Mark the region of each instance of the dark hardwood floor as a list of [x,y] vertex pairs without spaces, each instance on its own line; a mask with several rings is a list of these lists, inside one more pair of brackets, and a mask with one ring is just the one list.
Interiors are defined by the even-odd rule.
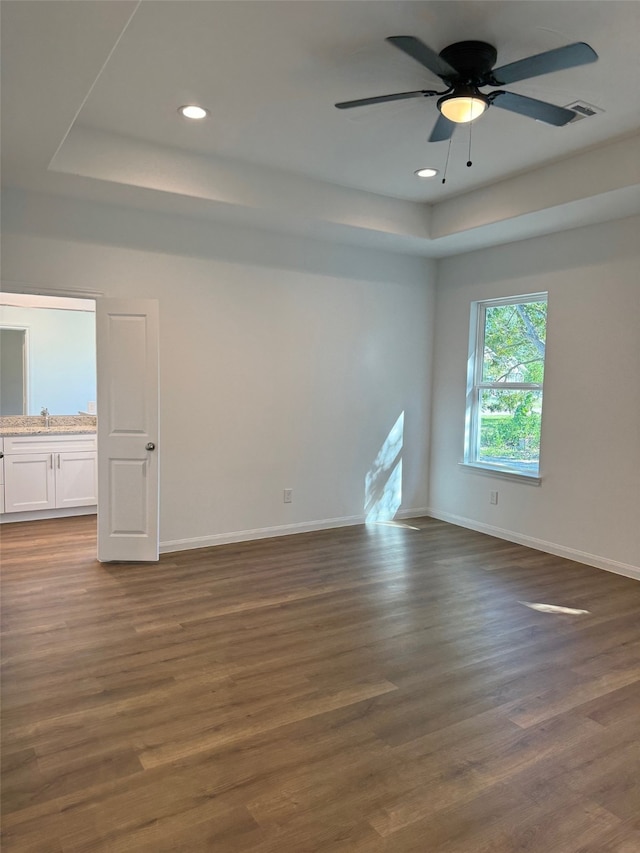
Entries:
[[[3,850],[24,853],[207,851],[211,853],[516,853],[640,853],[640,583],[426,518],[398,526],[357,527],[164,555],[158,565],[101,565],[95,561],[95,518],[78,518],[2,526]],[[573,614],[540,612],[522,602],[556,605],[589,612]]]

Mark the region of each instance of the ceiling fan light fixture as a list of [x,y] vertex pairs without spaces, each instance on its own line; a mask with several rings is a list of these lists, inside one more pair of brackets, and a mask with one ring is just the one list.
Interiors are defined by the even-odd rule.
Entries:
[[414,173],[417,177],[422,178],[428,178],[435,177],[438,173],[438,169],[431,167],[426,167],[416,170]]
[[193,120],[201,120],[208,116],[208,111],[205,109],[197,105],[184,105],[178,108],[178,112],[182,117]]
[[489,100],[475,88],[461,88],[441,98],[437,104],[439,110],[446,119],[455,123],[468,123],[482,115],[489,105]]

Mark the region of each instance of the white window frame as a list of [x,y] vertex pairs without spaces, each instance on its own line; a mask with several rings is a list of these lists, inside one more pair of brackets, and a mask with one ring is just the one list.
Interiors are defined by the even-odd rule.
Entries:
[[484,360],[484,340],[486,309],[490,307],[546,301],[548,305],[548,292],[537,293],[483,300],[471,303],[469,346],[467,365],[467,383],[464,454],[462,465],[480,472],[537,485],[541,484],[542,438],[538,464],[538,472],[534,474],[505,466],[492,464],[479,459],[480,392],[488,389],[507,390],[527,390],[540,391],[544,402],[544,383],[508,382],[510,383],[487,382],[482,380]]

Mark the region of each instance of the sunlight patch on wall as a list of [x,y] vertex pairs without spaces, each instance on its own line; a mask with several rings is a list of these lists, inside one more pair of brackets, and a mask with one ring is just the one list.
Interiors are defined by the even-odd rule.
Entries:
[[404,412],[402,412],[388,434],[376,457],[370,470],[365,477],[365,498],[364,507],[366,523],[372,523],[389,521],[393,519],[402,502],[402,457],[404,426]]

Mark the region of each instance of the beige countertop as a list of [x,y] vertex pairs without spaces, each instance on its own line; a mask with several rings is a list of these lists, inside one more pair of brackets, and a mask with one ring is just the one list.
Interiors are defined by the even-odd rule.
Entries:
[[51,415],[49,419],[49,426],[45,427],[45,419],[41,416],[0,416],[0,436],[56,435],[79,434],[94,434],[96,430],[97,419],[95,415]]

